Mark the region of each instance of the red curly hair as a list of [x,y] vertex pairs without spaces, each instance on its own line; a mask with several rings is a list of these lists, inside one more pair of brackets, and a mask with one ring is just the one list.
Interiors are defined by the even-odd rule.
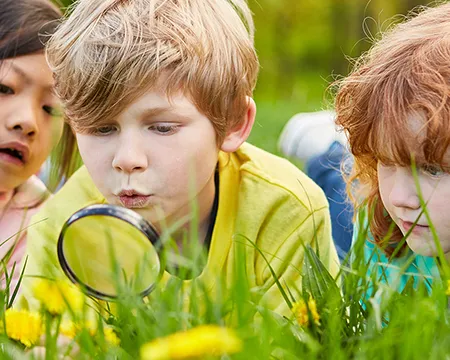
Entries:
[[[387,213],[381,201],[377,176],[377,161],[397,164],[401,166],[411,166],[412,146],[420,146],[424,163],[442,164],[445,153],[450,143],[450,3],[433,8],[427,8],[407,21],[392,28],[364,55],[360,58],[351,74],[339,83],[335,104],[337,114],[336,123],[343,127],[348,137],[351,150],[354,157],[354,164],[351,175],[347,179],[350,193],[356,209],[366,206],[370,211],[370,230],[376,243],[390,256],[403,236],[400,230]],[[414,134],[408,133],[407,118],[412,112],[418,112],[424,115],[425,122],[423,128],[425,135],[419,144],[411,144],[410,140]],[[383,241],[393,225],[395,230],[386,242]],[[358,184],[354,194],[353,184]],[[407,248],[406,242],[402,247]]]

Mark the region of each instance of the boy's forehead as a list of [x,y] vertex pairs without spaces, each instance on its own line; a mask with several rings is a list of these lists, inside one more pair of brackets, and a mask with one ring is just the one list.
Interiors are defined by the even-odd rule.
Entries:
[[125,107],[121,114],[125,115],[156,116],[165,113],[173,113],[182,116],[190,117],[195,116],[200,116],[201,114],[190,99],[180,91],[178,91],[173,94],[169,94],[163,90],[155,88],[157,89],[150,89],[141,94],[140,96]]

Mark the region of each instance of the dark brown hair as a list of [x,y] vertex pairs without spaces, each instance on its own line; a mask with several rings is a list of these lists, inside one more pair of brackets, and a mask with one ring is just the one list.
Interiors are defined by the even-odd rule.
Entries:
[[[0,0],[0,62],[3,60],[20,56],[44,51],[45,44],[59,25],[62,14],[59,8],[49,0]],[[60,183],[61,179],[66,178],[74,171],[76,164],[76,144],[74,135],[66,123],[64,127],[63,135],[57,147],[52,154],[52,182],[49,187],[53,190]]]

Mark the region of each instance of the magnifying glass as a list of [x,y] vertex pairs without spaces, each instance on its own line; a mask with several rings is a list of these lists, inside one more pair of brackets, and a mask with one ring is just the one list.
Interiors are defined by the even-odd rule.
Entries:
[[164,267],[158,254],[158,250],[161,245],[159,235],[151,225],[137,213],[126,208],[110,205],[100,204],[86,207],[76,212],[66,221],[60,233],[57,245],[58,260],[64,272],[73,283],[80,285],[83,291],[89,295],[102,300],[110,301],[115,299],[121,294],[128,292],[144,297],[152,291],[163,274]]

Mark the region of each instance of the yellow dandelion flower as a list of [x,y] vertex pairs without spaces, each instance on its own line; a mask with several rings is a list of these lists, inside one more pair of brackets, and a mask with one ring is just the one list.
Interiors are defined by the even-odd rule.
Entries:
[[30,347],[37,343],[37,342],[43,333],[41,317],[37,313],[33,313],[23,310],[16,310],[11,308],[6,310],[5,314],[6,332],[7,336],[11,339],[19,341],[26,346]]
[[40,279],[35,282],[33,289],[34,295],[41,303],[47,311],[54,315],[59,315],[63,313],[67,310],[67,303],[72,310],[76,312],[81,310],[84,301],[84,297],[81,291],[73,284],[67,281],[63,280],[52,281],[44,279]]
[[76,336],[78,332],[78,330],[74,323],[71,321],[63,321],[60,326],[60,334],[65,336],[71,339],[74,339]]
[[315,324],[320,326],[320,315],[318,314],[317,307],[315,300],[311,296],[307,303],[302,299],[297,302],[293,303],[292,311],[299,325],[307,327],[309,326],[309,316],[308,309]]
[[104,334],[106,342],[107,342],[116,346],[120,345],[120,340],[112,328],[108,327],[104,327]]
[[450,280],[447,280],[447,284],[446,295],[449,296],[450,296]]
[[203,325],[187,331],[173,334],[163,338],[156,339],[142,346],[141,351],[141,360],[177,360],[201,358],[208,356],[220,356],[224,354],[232,354],[242,351],[242,342],[232,330],[214,325]]
[[[95,336],[97,333],[97,324],[91,321],[86,321],[84,327],[80,324],[76,324],[71,321],[63,321],[60,327],[60,334],[72,339],[76,337],[76,336],[83,328],[88,330],[91,336]],[[120,345],[120,340],[112,328],[104,325],[103,329],[106,342],[115,345]]]

